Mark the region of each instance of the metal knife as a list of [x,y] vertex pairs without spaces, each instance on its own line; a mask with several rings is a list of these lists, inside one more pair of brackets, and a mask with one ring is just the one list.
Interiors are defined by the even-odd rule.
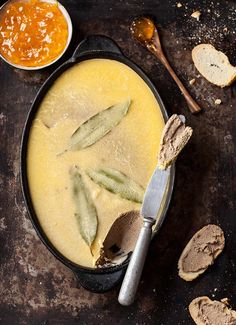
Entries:
[[166,170],[162,170],[156,167],[146,190],[140,213],[143,218],[143,224],[133,252],[121,287],[119,295],[118,300],[121,305],[127,306],[133,303],[140,279],[142,272],[148,249],[151,240],[152,234],[152,227],[155,223],[167,186],[170,174],[170,167]]
[[[127,306],[133,303],[135,296],[139,283],[142,272],[148,249],[151,240],[152,234],[152,226],[157,222],[157,228],[158,226],[158,222],[161,223],[162,219],[157,220],[159,214],[158,213],[161,206],[164,195],[167,188],[168,182],[170,175],[170,167],[165,170],[159,169],[158,165],[155,170],[147,187],[144,197],[140,213],[143,218],[143,224],[128,266],[125,276],[122,283],[118,298],[119,303],[122,305]],[[184,124],[185,121],[185,116],[179,116]]]

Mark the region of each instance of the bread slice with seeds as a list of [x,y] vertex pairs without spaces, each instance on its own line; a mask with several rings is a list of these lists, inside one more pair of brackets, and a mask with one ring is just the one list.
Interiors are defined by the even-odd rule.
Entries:
[[232,66],[229,61],[228,57],[222,52],[215,49],[212,45],[208,44],[200,44],[193,48],[192,53],[192,57],[194,64],[197,69],[207,80],[216,85],[222,87],[228,86],[234,82],[236,78],[236,67]]

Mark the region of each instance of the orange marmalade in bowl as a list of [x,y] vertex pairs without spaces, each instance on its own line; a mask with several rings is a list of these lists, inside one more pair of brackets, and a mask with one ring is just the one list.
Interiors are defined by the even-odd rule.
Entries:
[[[69,35],[68,24],[65,13],[69,16],[65,10],[57,1],[21,0],[16,1],[9,1],[1,8],[0,15],[0,55],[9,63],[17,67],[39,68],[48,65],[53,62],[63,54],[68,44]],[[64,9],[63,13],[61,9]]]

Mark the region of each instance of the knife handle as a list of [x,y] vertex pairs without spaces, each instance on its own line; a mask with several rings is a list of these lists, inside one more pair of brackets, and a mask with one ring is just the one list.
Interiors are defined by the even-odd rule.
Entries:
[[123,280],[119,294],[118,300],[121,305],[127,306],[133,303],[135,296],[139,283],[143,268],[147,253],[150,242],[152,235],[152,227],[156,221],[151,218],[143,218],[143,225],[136,243],[136,245],[131,257],[125,276]]

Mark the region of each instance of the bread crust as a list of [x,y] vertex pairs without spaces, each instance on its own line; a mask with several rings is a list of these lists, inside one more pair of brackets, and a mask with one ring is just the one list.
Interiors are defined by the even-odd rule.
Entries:
[[189,312],[192,318],[197,325],[205,325],[205,323],[199,319],[198,318],[198,311],[195,307],[195,302],[199,300],[199,299],[204,300],[207,302],[211,302],[209,298],[207,296],[204,296],[196,298],[189,304]]

